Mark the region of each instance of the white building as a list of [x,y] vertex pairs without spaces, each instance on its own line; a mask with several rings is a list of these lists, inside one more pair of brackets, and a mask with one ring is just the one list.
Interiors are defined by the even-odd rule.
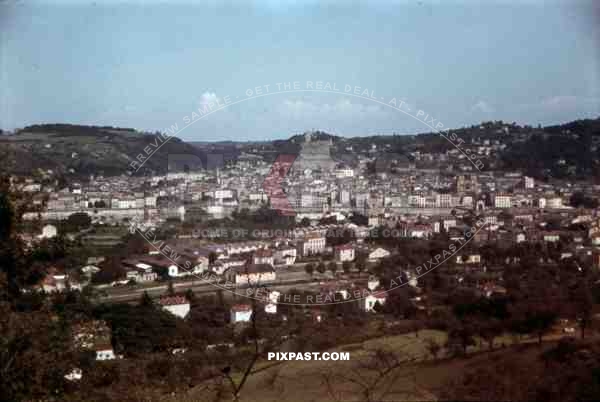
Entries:
[[49,225],[45,225],[42,229],[42,233],[38,237],[42,239],[46,239],[55,237],[57,234],[57,228],[53,225],[47,224]]
[[227,280],[238,285],[249,285],[259,283],[263,283],[275,281],[276,277],[275,271],[271,265],[267,264],[246,264],[245,266],[237,267],[233,267],[227,270],[225,274]]
[[265,312],[269,314],[276,314],[277,312],[277,304],[271,303],[269,303],[265,305]]
[[279,246],[274,252],[274,260],[276,264],[283,265],[293,265],[297,257],[297,252],[296,248],[289,246]]
[[481,256],[478,254],[470,254],[468,255],[457,255],[456,258],[456,263],[459,264],[479,264],[481,261]]
[[534,178],[526,176],[524,176],[524,187],[527,189],[533,189],[534,187]]
[[542,209],[546,208],[546,199],[542,197],[538,199],[538,207]]
[[437,194],[436,197],[436,207],[443,208],[453,207],[452,206],[452,195],[450,194]]
[[274,265],[274,255],[272,251],[268,249],[259,249],[254,252],[253,257],[253,264],[263,264]]
[[251,320],[252,314],[252,308],[250,305],[242,304],[233,305],[230,310],[230,323],[248,322]]
[[346,190],[347,189],[342,189],[339,193],[339,202],[342,204],[346,205],[350,204],[351,198],[351,196],[350,191]]
[[512,203],[511,196],[507,195],[496,195],[494,199],[494,207],[497,208],[510,208],[512,207]]
[[354,260],[355,258],[355,249],[349,244],[344,245],[336,246],[334,250],[335,256],[336,261],[341,262],[346,262],[346,261],[350,262]]
[[377,293],[372,293],[367,296],[361,300],[361,308],[366,312],[370,312],[374,311],[375,306],[378,302],[381,305],[385,304],[386,299],[386,295],[382,291]]
[[181,318],[185,318],[188,314],[190,310],[190,303],[185,297],[181,296],[171,296],[169,297],[162,297],[159,302],[163,309],[171,313],[176,316]]
[[373,276],[370,276],[367,283],[367,286],[370,291],[372,291],[379,287],[380,285],[380,281],[377,277]]
[[335,170],[335,174],[336,178],[341,179],[346,178],[350,178],[354,176],[354,170],[349,168],[340,168]]
[[554,197],[547,200],[547,208],[554,208],[556,209],[563,208],[563,205],[562,198],[558,197]]
[[307,256],[316,254],[320,254],[325,251],[326,243],[326,238],[323,236],[316,233],[310,233],[303,239],[298,242],[298,248],[300,252],[303,256]]
[[390,254],[391,253],[383,248],[378,248],[369,253],[368,258],[369,261],[375,261],[389,256]]
[[102,361],[105,360],[111,360],[116,359],[116,356],[112,347],[110,344],[106,344],[108,345],[101,345],[97,346],[94,348],[96,353],[96,360]]

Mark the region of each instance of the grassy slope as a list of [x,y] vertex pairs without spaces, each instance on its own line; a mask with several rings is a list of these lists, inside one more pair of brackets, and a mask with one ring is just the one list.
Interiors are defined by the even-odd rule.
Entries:
[[[375,374],[359,367],[371,351],[375,349],[390,351],[408,358],[415,358],[414,362],[405,364],[399,369],[391,373],[378,389],[390,387],[385,396],[375,395],[378,400],[435,400],[445,386],[451,381],[457,379],[468,369],[476,368],[489,362],[490,357],[513,355],[523,358],[530,352],[539,353],[535,338],[524,338],[518,341],[510,336],[500,336],[495,343],[496,347],[503,344],[507,347],[489,352],[484,344],[469,348],[469,355],[465,358],[442,358],[435,361],[429,355],[426,345],[427,339],[435,339],[440,345],[445,342],[447,336],[443,332],[431,330],[419,331],[418,338],[414,333],[378,338],[357,344],[345,345],[333,350],[350,352],[350,361],[311,361],[259,362],[241,393],[241,401],[248,402],[303,401],[329,401],[333,400],[354,401],[366,400],[361,394],[362,387],[353,384],[347,378],[358,379],[358,373],[370,382],[375,378]],[[195,389],[186,396],[176,396],[166,399],[165,402],[181,402],[211,400],[214,395],[209,395],[206,390]],[[560,334],[548,336],[547,340],[559,338]],[[332,386],[326,385],[329,377]],[[443,350],[439,356],[445,356]],[[226,395],[223,400],[229,400]],[[235,375],[236,380],[240,377]]]

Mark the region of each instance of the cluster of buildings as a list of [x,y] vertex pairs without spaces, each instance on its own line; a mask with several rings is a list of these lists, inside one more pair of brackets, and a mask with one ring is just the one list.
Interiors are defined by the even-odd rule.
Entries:
[[[167,258],[158,249],[144,255],[133,255],[122,261],[124,273],[123,282],[150,282],[165,278],[180,278],[209,272],[236,286],[255,283],[274,283],[288,267],[306,261],[326,258],[340,264],[355,261],[359,255],[367,261],[379,261],[395,251],[364,240],[378,236],[426,240],[441,235],[452,241],[463,239],[468,231],[474,246],[490,242],[506,247],[525,242],[560,243],[564,245],[564,256],[591,258],[599,266],[600,222],[597,210],[571,207],[570,200],[576,192],[595,199],[600,186],[586,182],[571,183],[563,180],[540,182],[519,172],[477,171],[456,148],[436,154],[425,154],[416,150],[398,158],[386,156],[385,149],[389,145],[373,145],[366,151],[356,152],[342,142],[314,140],[309,134],[300,145],[302,149],[298,157],[278,162],[281,166],[268,163],[260,152],[241,154],[233,164],[213,170],[178,172],[146,177],[90,177],[88,181],[61,187],[28,179],[23,190],[33,193],[35,202],[47,205],[41,217],[48,221],[65,219],[75,213],[87,213],[97,225],[123,224],[133,219],[158,228],[165,222],[184,221],[176,238],[166,241],[178,258]],[[235,211],[246,209],[251,212],[262,207],[278,208],[282,199],[286,199],[284,213],[292,212],[299,226],[288,232],[242,239],[207,237],[202,223],[209,219],[228,218]],[[46,291],[61,290],[68,286],[84,286],[87,278],[100,270],[99,264],[89,263],[76,279],[59,270],[49,271],[40,286]],[[501,140],[483,140],[472,142],[470,150],[480,158],[490,158],[504,147]],[[352,240],[332,247],[327,240],[332,232],[352,231]],[[452,258],[457,265],[480,265],[485,263],[477,253]],[[56,227],[47,224],[38,239],[56,237]],[[353,158],[333,158],[340,149],[352,154]],[[286,172],[280,176],[271,177],[279,168]],[[33,212],[25,218],[38,218]]]

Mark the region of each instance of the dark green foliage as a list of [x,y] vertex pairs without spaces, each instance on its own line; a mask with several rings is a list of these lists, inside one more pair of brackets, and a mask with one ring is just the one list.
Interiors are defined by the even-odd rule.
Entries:
[[129,356],[139,356],[140,354],[163,351],[178,344],[178,333],[177,318],[168,312],[145,302],[138,306],[126,305],[101,306],[95,313],[100,319],[106,320],[112,331],[112,342],[116,352]]

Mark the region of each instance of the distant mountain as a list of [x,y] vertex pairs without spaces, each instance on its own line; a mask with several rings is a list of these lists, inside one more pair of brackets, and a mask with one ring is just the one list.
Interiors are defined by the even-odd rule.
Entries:
[[[160,134],[143,133],[129,128],[72,125],[68,124],[44,124],[26,127],[13,134],[0,136],[0,170],[21,174],[30,174],[38,169],[48,170],[67,175],[120,175],[131,171],[130,164],[152,144],[162,143]],[[492,121],[444,132],[447,137],[460,139],[461,148],[476,152],[487,144],[496,147],[493,156],[485,160],[486,169],[521,170],[527,174],[539,178],[552,177],[578,179],[590,177],[600,178],[600,119],[587,119],[545,127],[520,126],[515,123]],[[189,168],[208,167],[213,168],[232,163],[242,154],[258,155],[268,162],[274,161],[281,154],[299,154],[306,134],[298,134],[284,140],[240,142],[231,141],[213,142],[185,142],[173,136],[145,163],[140,173],[167,173],[169,161],[183,155],[192,161],[192,165],[185,159],[183,163],[171,165],[171,171]],[[332,135],[322,131],[312,131],[311,141],[332,141],[331,154],[334,160],[354,165],[357,155],[387,159],[390,155],[437,154],[455,150],[455,145],[438,133],[427,133],[416,135],[382,135],[349,138]]]

